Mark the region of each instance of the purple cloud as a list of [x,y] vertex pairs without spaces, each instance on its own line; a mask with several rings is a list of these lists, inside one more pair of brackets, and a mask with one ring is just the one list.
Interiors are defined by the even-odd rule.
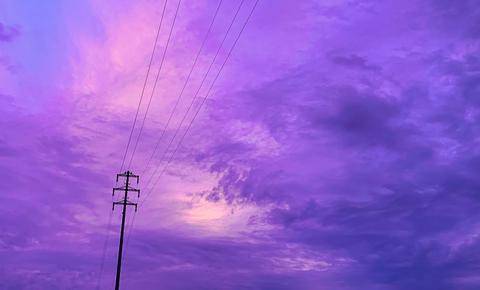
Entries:
[[4,24],[0,23],[0,42],[10,42],[14,40],[15,38],[19,36],[20,32],[17,28],[8,26]]
[[[399,290],[478,289],[480,283],[477,277],[480,218],[478,170],[480,166],[478,143],[480,108],[478,21],[480,11],[474,1],[356,1],[282,1],[273,5],[261,1],[221,78],[172,162],[145,205],[140,208],[126,248],[123,289],[250,289],[341,290],[364,289]],[[0,186],[0,289],[96,289],[105,238],[109,237],[100,289],[109,289],[113,283],[120,212],[112,213],[112,224],[107,228],[111,207],[111,191],[135,110],[160,11],[157,1],[121,2],[90,1],[72,6],[52,4],[42,7],[41,13],[52,17],[25,17],[32,10],[29,4],[5,4],[0,11],[17,11],[8,20],[21,25],[24,36],[18,46],[4,51],[9,60],[16,72],[1,71],[0,173],[4,181]],[[170,113],[217,2],[201,1],[182,4],[165,71],[152,102],[133,168],[140,172]],[[189,103],[237,3],[226,1],[203,55],[159,149],[173,152],[165,148]],[[11,41],[19,32],[0,25],[0,40]],[[151,171],[141,177],[142,199],[148,191],[144,186]],[[174,11],[168,6],[166,22],[171,23]],[[160,164],[157,155],[152,164]]]

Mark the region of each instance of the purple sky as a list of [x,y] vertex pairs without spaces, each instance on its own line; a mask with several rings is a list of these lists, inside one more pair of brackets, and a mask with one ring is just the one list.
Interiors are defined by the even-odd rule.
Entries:
[[[412,0],[408,1],[342,0],[261,0],[232,55],[172,162],[136,215],[126,250],[123,289],[167,290],[480,290],[480,6],[476,0]],[[67,1],[4,0],[0,2],[0,222],[0,289],[15,290],[96,289],[105,242],[108,235],[103,275],[100,280],[100,289],[112,289],[121,211],[114,211],[110,228],[111,192],[137,106],[164,1],[152,0],[101,0]],[[219,0],[183,0],[132,168],[135,173],[141,173],[173,108],[217,6]],[[210,36],[158,151],[167,148],[241,0],[224,0]],[[169,0],[152,71],[158,69],[178,0]],[[216,73],[255,0],[246,0],[212,71]],[[163,168],[159,154],[141,181],[142,197],[150,190],[143,187],[155,167]],[[215,74],[211,75],[194,103],[197,110]],[[145,102],[140,111],[140,121],[145,109]],[[153,76],[146,90],[151,91]]]

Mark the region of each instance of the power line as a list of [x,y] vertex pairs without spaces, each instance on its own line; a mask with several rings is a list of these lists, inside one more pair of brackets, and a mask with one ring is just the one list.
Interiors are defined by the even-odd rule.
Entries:
[[[142,88],[139,100],[133,122],[130,132],[121,163],[120,172],[122,172],[128,152],[140,109],[142,103],[151,69],[159,37],[164,18],[165,13],[168,0],[165,0],[164,3],[160,20],[158,26],[150,58],[147,69],[147,71],[144,82]],[[107,234],[104,245],[100,267],[100,271],[96,287],[96,289],[99,289],[102,280],[107,249],[108,249],[108,242],[110,234],[110,229],[112,218],[112,212],[110,212],[108,220],[107,229]],[[113,201],[113,195],[112,197],[112,203]]]
[[127,233],[126,250],[127,250],[129,243],[131,233],[133,230],[133,226],[136,215],[136,211],[129,222]]
[[[226,58],[219,70],[207,92],[206,99],[224,67],[238,41],[254,11],[257,5],[259,0],[257,0],[254,5],[241,30],[237,36],[231,48],[228,53]],[[185,137],[192,124],[201,108],[200,106],[187,128],[176,148],[172,155],[154,184],[143,200],[139,202],[139,207],[141,207],[145,201],[150,195],[152,193],[153,189],[161,177],[172,160],[174,155],[178,149],[181,143]],[[237,10],[233,19],[219,48],[212,62],[213,63],[218,55],[220,50],[223,45],[224,41],[234,22],[242,6],[244,1],[242,1]],[[135,218],[134,214],[127,235],[127,246],[131,234],[133,230],[134,226]],[[190,106],[176,131],[178,132],[195,99],[194,97]],[[207,75],[211,68],[212,64],[211,64],[206,74]],[[158,169],[160,164],[155,168]],[[203,85],[204,79],[200,87]],[[195,95],[195,97],[198,93],[198,90]],[[174,136],[172,140],[176,137]]]
[[165,126],[163,129],[161,134],[157,141],[153,151],[148,160],[144,168],[142,175],[146,172],[154,156],[157,151],[159,145],[164,136],[164,135],[168,128],[172,118],[180,101],[182,97],[196,65],[203,49],[212,30],[212,28],[216,19],[221,6],[223,0],[220,0],[216,9],[213,17],[206,34],[203,40],[199,49],[198,50],[193,63],[181,90],[178,96],[175,104],[173,108]]
[[[165,48],[163,52],[159,68],[157,72],[154,84],[152,90],[142,122],[139,133],[135,142],[135,144],[129,163],[129,168],[130,168],[140,139],[142,134],[146,119],[155,91],[156,87],[166,56],[169,46],[173,30],[174,29],[178,13],[182,0],[179,0],[176,8],[173,20],[172,25],[169,32]],[[135,217],[136,216],[136,212],[131,219],[130,224],[127,230],[127,239],[125,251],[125,263],[127,258],[126,251],[129,243],[130,235]]]
[[165,0],[163,9],[156,36],[152,52],[147,70],[147,72],[141,93],[139,101],[134,119],[131,130],[125,150],[122,161],[121,165],[120,172],[122,172],[125,161],[131,141],[131,140],[136,123],[141,105],[146,87],[148,79],[148,77],[150,73],[151,66],[153,62],[155,52],[159,36],[161,29],[168,0]]
[[[175,105],[165,126],[160,137],[157,142],[155,147],[143,171],[142,176],[146,171],[150,163],[153,158],[164,135],[166,131],[177,106],[191,77],[191,76],[200,56],[203,49],[206,43],[211,32],[221,6],[224,0],[220,0],[214,13],[214,15],[207,30],[207,32],[196,55],[187,77],[180,92]],[[135,221],[136,214],[134,214],[129,224],[131,225],[128,228],[127,235],[127,239],[125,251],[125,256],[127,259],[127,253],[130,237],[133,230],[134,221]]]
[[[130,168],[141,136],[144,126],[145,122],[151,103],[155,90],[159,77],[161,71],[163,66],[168,49],[173,29],[174,28],[180,5],[182,0],[179,0],[171,28],[170,29],[167,41],[162,56],[160,65],[156,75],[154,84],[152,90],[145,113],[142,122],[141,127],[134,146],[128,166]],[[146,78],[142,89],[141,98],[135,115],[134,124],[130,133],[126,149],[123,157],[122,164],[120,172],[122,171],[135,126],[138,117],[140,105],[141,105],[146,87],[148,78],[153,60],[154,54],[158,41],[159,36],[164,18],[168,0],[166,0],[163,7],[161,20],[158,28],[154,46],[154,49],[150,60]],[[120,282],[119,276],[121,264],[120,259],[117,265],[117,277],[115,282],[117,288]],[[123,226],[124,222],[122,219],[122,228],[121,239],[123,244]],[[131,231],[131,227],[129,227],[127,235],[127,246],[128,244],[129,237],[128,233]],[[122,254],[119,252],[119,260]],[[126,261],[126,255],[125,257],[125,263]]]
[[127,264],[129,255],[128,247],[129,249],[129,243],[131,235],[133,228],[133,223],[134,223],[137,212],[135,210],[134,212],[127,224],[126,231],[126,239],[124,253],[124,268],[127,269],[128,269]]
[[235,40],[226,57],[209,88],[204,98],[185,131],[177,145],[174,151],[170,157],[164,168],[149,191],[148,192],[145,197],[139,204],[140,207],[150,195],[163,174],[170,163],[172,161],[175,154],[178,150],[186,135],[187,134],[201,109],[208,97],[215,83],[219,77],[224,67],[231,55],[233,51],[248,23],[254,11],[258,4],[259,0],[256,0],[249,14],[242,27]]
[[175,132],[169,143],[163,153],[158,165],[150,176],[145,187],[146,189],[154,177],[160,167],[162,162],[174,140],[179,132],[195,101],[213,66],[219,54],[238,15],[245,1],[246,0],[242,0],[237,8],[235,13],[223,38],[220,45],[217,50],[206,72],[203,77],[201,82],[193,97],[191,102],[188,108],[181,121],[177,127]]
[[112,218],[113,212],[111,211],[109,215],[107,226],[107,234],[105,238],[104,246],[103,247],[102,259],[101,260],[99,273],[96,286],[95,289],[98,290],[100,289],[100,284],[101,284],[104,271],[104,267],[108,245],[109,238],[110,234],[110,229]]
[[[207,92],[201,103],[187,127],[181,138],[162,171],[145,197],[138,206],[142,206],[145,201],[153,191],[153,190],[168,166],[181,145],[186,135],[189,131],[192,125],[205,102],[209,96],[212,89],[218,79],[233,51],[252,15],[259,1],[260,0],[256,0],[249,14],[236,38],[227,54],[225,59],[207,91]],[[181,128],[185,119],[194,103],[197,96],[216,59],[235,20],[245,0],[242,1],[232,21],[222,42],[205,76],[189,107],[182,120],[176,130],[175,134],[164,153],[166,153]],[[127,235],[127,245],[134,226],[135,218],[136,215],[133,215]],[[165,154],[164,154],[154,173],[151,177],[148,183],[148,185],[160,166]]]
[[177,6],[174,17],[172,25],[170,29],[165,49],[164,50],[161,61],[152,90],[147,106],[142,122],[139,133],[137,137],[133,151],[129,162],[129,166],[128,166],[130,169],[137,147],[142,134],[145,123],[153,97],[160,74],[165,60],[166,54],[168,50],[172,34],[176,21],[178,13],[182,0],[179,0]]

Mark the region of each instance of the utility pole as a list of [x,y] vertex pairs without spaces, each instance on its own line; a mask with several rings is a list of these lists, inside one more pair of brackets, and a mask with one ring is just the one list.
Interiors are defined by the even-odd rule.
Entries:
[[134,175],[131,171],[127,171],[116,175],[116,180],[118,183],[119,177],[125,178],[125,183],[124,187],[117,187],[113,188],[112,195],[115,195],[115,191],[123,191],[124,195],[122,199],[113,203],[112,210],[114,210],[116,205],[122,205],[122,217],[119,246],[117,266],[116,275],[115,290],[120,290],[120,279],[122,259],[123,249],[123,245],[125,225],[127,206],[134,206],[137,212],[137,203],[130,202],[128,199],[128,192],[137,192],[139,198],[140,194],[140,190],[130,187],[130,179],[132,178],[136,179],[136,183],[139,184],[139,175]]

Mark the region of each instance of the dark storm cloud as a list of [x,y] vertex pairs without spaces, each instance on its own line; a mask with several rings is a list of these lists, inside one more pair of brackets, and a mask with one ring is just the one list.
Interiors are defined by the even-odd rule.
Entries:
[[[475,289],[479,286],[474,269],[480,264],[479,256],[473,252],[479,246],[476,240],[480,208],[480,183],[475,173],[478,169],[479,98],[478,73],[480,68],[477,56],[478,47],[455,59],[447,50],[433,52],[415,60],[430,79],[426,82],[401,83],[386,60],[375,70],[368,68],[368,59],[355,56],[330,58],[332,64],[350,69],[371,70],[369,74],[354,74],[350,79],[336,70],[331,80],[318,83],[311,81],[320,75],[314,71],[326,63],[313,61],[291,72],[284,77],[230,99],[231,106],[212,104],[212,114],[225,114],[238,120],[255,120],[261,123],[276,140],[292,149],[263,161],[252,158],[251,149],[244,151],[243,160],[250,160],[251,169],[245,170],[238,150],[235,160],[223,161],[227,166],[211,168],[216,172],[223,172],[219,185],[207,198],[214,203],[222,198],[230,202],[268,204],[274,207],[264,218],[265,223],[281,227],[274,235],[277,239],[302,245],[307,248],[348,257],[361,269],[361,277],[354,271],[344,271],[340,279],[352,285],[359,283],[382,289]],[[333,179],[321,169],[328,166],[331,158],[322,159],[325,144],[329,146],[333,159],[346,165],[339,174],[332,170]],[[395,90],[381,91],[377,89],[386,83],[395,84]],[[468,26],[472,18],[462,21],[469,37],[475,36]],[[452,7],[442,13],[453,13],[459,8]],[[265,112],[255,111],[268,107]]]
[[465,37],[469,39],[477,39],[480,35],[480,30],[478,24],[480,20],[480,10],[476,1],[472,0],[461,1],[449,0],[441,0],[439,1],[430,1],[433,9],[433,13],[436,18],[436,22],[441,28],[446,30],[449,33],[455,34],[461,37]]
[[343,66],[349,67],[352,68],[356,68],[366,70],[376,70],[379,68],[375,66],[367,63],[366,59],[357,55],[351,54],[353,55],[345,56],[340,55],[331,57],[333,63]]

